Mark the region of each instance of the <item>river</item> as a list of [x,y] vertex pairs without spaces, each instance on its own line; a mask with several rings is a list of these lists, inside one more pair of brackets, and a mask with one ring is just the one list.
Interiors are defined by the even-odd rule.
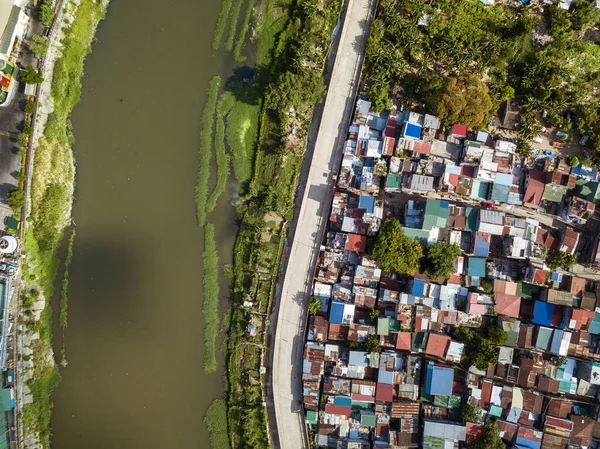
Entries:
[[[229,75],[234,62],[222,51],[214,55],[210,43],[220,5],[219,1],[113,0],[104,21],[100,23],[92,54],[86,60],[81,101],[72,117],[77,165],[77,184],[73,215],[77,231],[70,274],[68,328],[65,335],[67,368],[61,368],[62,380],[54,395],[52,448],[61,449],[127,449],[208,448],[207,434],[202,421],[210,401],[222,395],[222,354],[219,371],[208,376],[203,373],[202,257],[203,231],[196,224],[194,194],[199,146],[200,117],[211,75]],[[235,210],[227,203],[231,195],[223,195],[209,221],[215,223],[221,263],[230,263],[236,230]],[[227,279],[221,279],[222,311],[226,308],[228,290]],[[61,336],[57,333],[55,347],[60,348]]]

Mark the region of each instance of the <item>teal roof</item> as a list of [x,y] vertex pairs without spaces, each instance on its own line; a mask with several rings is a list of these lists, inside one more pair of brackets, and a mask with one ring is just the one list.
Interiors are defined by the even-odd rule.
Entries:
[[600,198],[600,183],[593,181],[589,181],[580,177],[576,182],[575,192],[575,196],[586,200],[587,201],[594,202]]
[[317,413],[316,411],[308,410],[306,412],[306,419],[308,423],[312,425],[316,425],[317,423]]
[[517,296],[520,296],[525,299],[539,299],[541,291],[541,287],[531,284],[519,282],[516,293]]
[[388,188],[396,188],[396,189],[400,188],[401,182],[401,175],[389,173],[387,177],[385,187]]
[[486,260],[482,258],[468,257],[468,276],[472,276],[485,277],[486,275]]
[[477,199],[486,200],[488,195],[489,183],[476,180],[474,180],[471,192],[470,198]]
[[390,319],[389,322],[389,329],[390,331],[394,331],[396,332],[400,330],[400,321],[396,319]]
[[11,390],[7,388],[5,388],[0,391],[0,405],[2,409],[3,412],[11,411],[13,407],[11,402]]
[[492,405],[489,412],[491,416],[501,417],[503,410],[500,406],[494,405]]
[[500,202],[504,203],[508,202],[509,195],[510,191],[510,186],[507,186],[498,184],[494,184],[492,188],[491,200]]
[[435,227],[440,228],[445,228],[447,224],[448,214],[448,202],[444,201],[435,200],[427,199],[426,205],[422,229],[425,230],[430,230]]
[[596,335],[600,335],[600,313],[596,312],[594,317],[589,326],[588,331],[590,333]]

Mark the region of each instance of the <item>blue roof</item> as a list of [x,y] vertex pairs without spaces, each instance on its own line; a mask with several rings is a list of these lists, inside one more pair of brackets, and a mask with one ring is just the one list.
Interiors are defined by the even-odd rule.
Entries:
[[450,396],[452,393],[452,388],[454,369],[436,366],[430,361],[427,368],[427,385],[426,392],[431,395],[445,395]]
[[361,209],[365,209],[367,213],[374,213],[375,199],[374,197],[370,196],[360,196],[359,199],[359,208]]
[[558,273],[555,272],[551,273],[551,281],[554,282],[561,282],[563,277],[562,273]]
[[420,279],[413,279],[413,285],[411,293],[414,296],[418,297],[422,297],[424,292],[425,285],[425,281]]
[[517,436],[515,443],[515,445],[520,447],[521,448],[536,449],[540,449],[541,445],[541,442],[538,442],[527,439],[523,437]]
[[403,132],[403,136],[406,137],[414,138],[415,139],[419,139],[421,134],[421,128],[422,127],[417,124],[406,122],[404,126]]
[[351,397],[345,396],[336,396],[334,399],[334,405],[337,406],[342,406],[351,407],[352,405],[352,401]]
[[577,176],[588,177],[595,179],[597,172],[598,171],[594,168],[590,167],[586,167],[581,164],[579,164],[579,165],[573,168],[572,167],[571,173],[577,175]]
[[544,326],[551,326],[552,322],[552,317],[554,309],[554,305],[552,304],[540,301],[535,301],[534,312],[533,323]]
[[330,315],[329,319],[330,323],[338,324],[342,324],[343,320],[344,304],[342,303],[336,302],[332,302],[331,307]]
[[469,257],[468,262],[468,276],[472,276],[485,277],[486,275],[486,260],[481,258]]
[[486,243],[484,240],[484,236],[480,235],[476,235],[476,238],[474,250],[474,255],[478,257],[486,257],[486,259],[489,255],[490,247],[489,237],[488,235],[488,240]]

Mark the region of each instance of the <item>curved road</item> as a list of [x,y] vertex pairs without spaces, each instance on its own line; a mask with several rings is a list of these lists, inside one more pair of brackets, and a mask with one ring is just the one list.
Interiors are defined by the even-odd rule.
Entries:
[[329,174],[339,166],[341,150],[353,112],[357,85],[361,72],[365,48],[376,0],[349,0],[334,66],[320,124],[288,261],[279,304],[273,354],[272,377],[273,396],[280,448],[285,449],[295,449],[307,446],[302,400],[301,373],[306,315],[306,301],[312,285],[313,274],[332,196],[334,178]]

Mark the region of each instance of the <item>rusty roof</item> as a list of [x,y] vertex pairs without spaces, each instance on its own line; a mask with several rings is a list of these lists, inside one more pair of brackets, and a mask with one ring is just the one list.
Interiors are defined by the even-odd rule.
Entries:
[[571,434],[571,442],[580,446],[589,446],[593,434],[594,424],[595,422],[592,418],[583,416],[571,416],[574,425]]
[[420,404],[412,402],[392,402],[392,418],[402,418],[409,417],[418,416],[420,412]]
[[561,418],[567,418],[571,410],[571,402],[567,400],[557,399],[558,398],[553,398],[548,406],[547,414]]
[[444,358],[446,349],[451,339],[448,335],[442,335],[433,333],[429,333],[428,338],[426,349],[426,354],[436,356],[440,358]]

